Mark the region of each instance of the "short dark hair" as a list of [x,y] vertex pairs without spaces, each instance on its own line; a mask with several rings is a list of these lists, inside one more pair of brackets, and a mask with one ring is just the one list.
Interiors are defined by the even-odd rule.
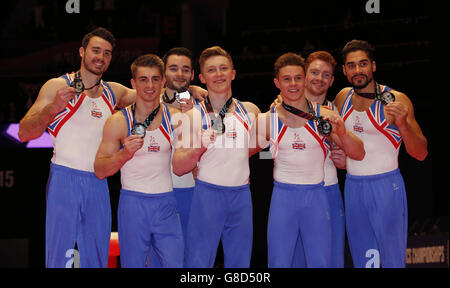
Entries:
[[165,67],[167,65],[167,61],[169,57],[169,56],[174,55],[187,56],[185,57],[189,58],[191,63],[191,67],[193,67],[193,56],[192,51],[184,47],[174,47],[165,53],[162,59],[164,63]]
[[158,56],[154,54],[147,54],[137,57],[130,66],[133,79],[135,79],[136,73],[138,67],[156,67],[159,69],[161,76],[163,76],[164,70],[164,64],[161,58]]
[[116,42],[116,40],[112,33],[108,30],[102,27],[98,27],[85,35],[82,39],[82,46],[85,50],[86,49],[91,38],[95,36],[99,37],[107,41],[111,44],[113,49],[114,49]]
[[371,44],[366,41],[362,40],[352,40],[348,42],[347,42],[343,49],[342,50],[342,59],[344,66],[345,64],[347,55],[352,52],[360,50],[364,51],[367,55],[370,60],[370,61],[374,61],[374,57],[375,49]]
[[212,46],[214,47],[210,47],[203,50],[199,58],[200,71],[202,68],[202,67],[208,58],[216,56],[223,56],[227,58],[230,62],[232,67],[233,67],[233,62],[231,57],[229,53],[225,50],[219,46]]
[[290,52],[287,52],[278,57],[274,65],[274,76],[277,78],[280,71],[283,67],[292,65],[293,66],[301,66],[305,72],[305,61],[303,57],[299,54],[294,53]]

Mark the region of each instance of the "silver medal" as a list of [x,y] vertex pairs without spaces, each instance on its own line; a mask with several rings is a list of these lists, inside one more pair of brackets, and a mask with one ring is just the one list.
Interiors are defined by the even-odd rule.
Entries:
[[144,138],[146,134],[146,127],[141,123],[135,123],[131,131],[131,134],[134,135],[139,135],[142,137],[140,138]]
[[85,89],[83,82],[78,72],[74,74],[76,75],[75,76],[73,80],[70,84],[70,88],[71,87],[75,88],[77,94],[81,94]]
[[212,129],[216,130],[218,134],[224,133],[225,131],[225,125],[224,125],[222,120],[221,117],[219,117],[214,120],[213,121],[212,125]]
[[395,101],[395,95],[392,93],[387,91],[382,93],[381,94],[379,97],[380,101],[385,105],[389,104]]
[[318,129],[320,134],[324,136],[326,136],[330,135],[332,131],[332,127],[331,123],[327,120],[322,119],[324,118],[319,118],[318,125]]

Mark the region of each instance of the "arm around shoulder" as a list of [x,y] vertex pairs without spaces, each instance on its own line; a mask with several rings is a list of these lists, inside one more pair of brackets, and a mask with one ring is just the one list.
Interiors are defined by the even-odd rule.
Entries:
[[113,91],[116,98],[117,103],[118,107],[123,108],[135,102],[136,96],[136,91],[121,84],[116,82],[108,82],[108,83]]
[[253,132],[249,152],[249,157],[250,157],[264,149],[268,147],[270,143],[270,110],[265,113],[259,113],[256,118],[255,122],[256,128]]
[[265,114],[262,114],[260,110],[254,103],[250,102],[242,102],[242,103],[246,109],[250,119],[252,123],[251,130],[251,137],[249,145],[249,157],[250,157],[264,149],[268,145],[265,145],[265,137],[261,137],[261,134],[265,134],[266,121]]

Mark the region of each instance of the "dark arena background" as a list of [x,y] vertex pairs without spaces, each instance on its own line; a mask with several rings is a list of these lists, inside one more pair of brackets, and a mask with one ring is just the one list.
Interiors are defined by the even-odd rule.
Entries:
[[[263,111],[267,111],[277,93],[272,74],[274,60],[284,52],[297,52],[306,57],[311,51],[324,50],[331,52],[338,62],[334,83],[328,94],[330,101],[348,83],[342,74],[340,51],[346,42],[353,39],[367,40],[376,47],[375,59],[377,63],[376,80],[407,94],[413,103],[415,116],[428,141],[429,154],[423,162],[416,161],[406,153],[403,144],[400,152],[399,163],[406,185],[409,217],[407,267],[448,267],[448,218],[449,212],[448,189],[449,176],[448,161],[448,1],[367,0],[339,1],[254,1],[216,0],[169,1],[114,0],[80,1],[19,0],[1,2],[0,17],[0,84],[2,89],[0,109],[0,267],[45,267],[45,209],[46,187],[52,150],[47,144],[50,137],[46,132],[38,141],[22,143],[17,139],[18,123],[35,100],[41,86],[49,79],[79,69],[80,59],[78,52],[83,35],[98,26],[108,28],[118,40],[110,67],[102,79],[109,81],[117,81],[131,88],[129,64],[138,56],[147,53],[154,53],[161,56],[171,47],[184,46],[191,49],[197,58],[204,48],[219,44],[231,54],[237,72],[233,87],[233,97],[254,103]],[[272,176],[273,160],[261,159],[258,154],[250,159],[252,193],[254,212],[254,240],[251,266],[255,268],[267,268],[267,242],[266,231],[273,180]],[[120,174],[108,178],[112,211],[112,231],[117,231],[117,209],[120,185]],[[380,9],[371,13],[365,8],[370,1]],[[346,171],[338,171],[342,190]],[[221,247],[216,262],[216,267],[222,267]],[[346,267],[352,267],[351,258],[347,249]],[[198,67],[195,67],[196,78],[193,84],[202,86],[197,77]],[[71,7],[80,9],[66,9],[67,2],[73,2]]]

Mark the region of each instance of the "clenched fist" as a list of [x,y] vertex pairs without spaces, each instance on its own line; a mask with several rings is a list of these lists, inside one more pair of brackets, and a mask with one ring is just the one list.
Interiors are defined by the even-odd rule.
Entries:
[[71,100],[76,96],[76,92],[75,88],[66,86],[68,87],[59,88],[56,92],[56,95],[52,102],[52,104],[55,110],[59,112],[63,110],[67,105],[67,103]]
[[124,140],[123,147],[123,151],[128,157],[128,159],[131,159],[134,155],[136,151],[140,149],[143,145],[144,143],[144,139],[139,135],[130,135]]

